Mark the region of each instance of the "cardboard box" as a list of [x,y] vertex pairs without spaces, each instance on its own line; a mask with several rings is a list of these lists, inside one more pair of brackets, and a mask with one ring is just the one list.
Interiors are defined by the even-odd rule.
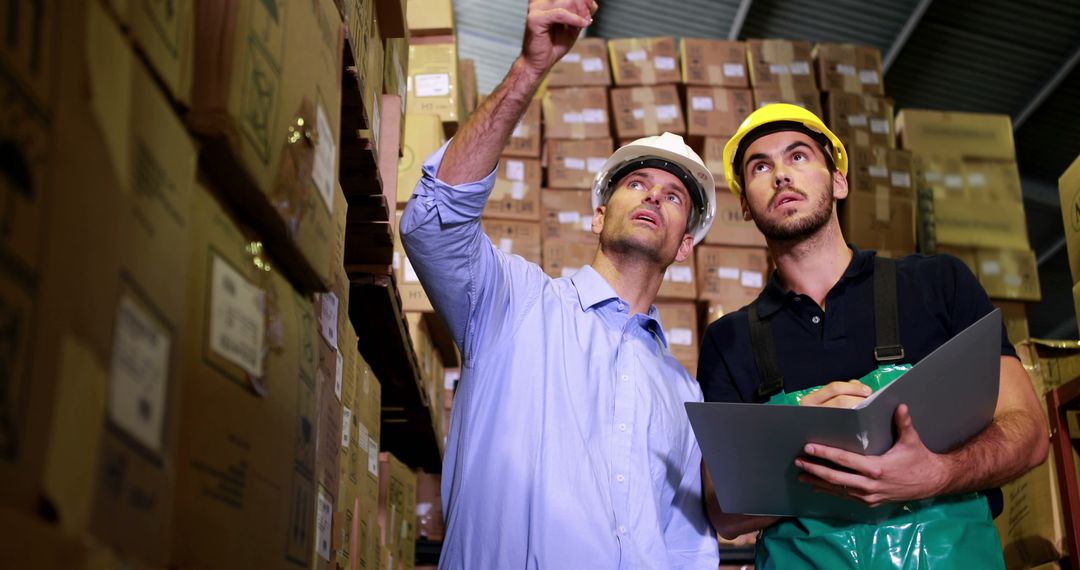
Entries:
[[[360,443],[358,438],[361,413],[359,395],[360,366],[357,361],[361,358],[357,349],[358,338],[351,324],[346,318],[346,326],[343,330],[339,347],[343,362],[341,450],[340,472],[334,523],[334,540],[331,546],[335,553],[336,568],[345,569],[353,567],[359,545],[356,533],[358,522],[357,504],[361,490],[362,469],[367,467],[361,463]],[[363,444],[366,452],[367,444],[366,438]]]
[[746,43],[739,41],[729,41],[695,38],[681,38],[679,45],[679,51],[683,83],[690,85],[705,85],[732,88],[742,88],[749,87],[749,76],[746,68],[747,60]]
[[1007,115],[948,112],[912,109],[903,109],[896,115],[896,126],[900,147],[918,154],[936,156],[979,158],[1015,161],[1015,153],[1011,118]]
[[749,89],[735,89],[711,87],[696,87],[692,86],[687,88],[687,131],[689,135],[712,136],[729,136],[735,133],[742,122],[754,109],[752,93]]
[[432,36],[451,35],[455,33],[455,18],[452,0],[406,0],[407,27],[410,35],[417,36]]
[[455,41],[422,44],[409,42],[409,74],[406,109],[406,114],[434,114],[439,116],[442,122],[456,124],[464,119],[461,112],[463,105],[459,88],[459,78],[457,46]]
[[684,262],[674,262],[666,268],[662,282],[657,294],[657,299],[693,300],[697,298],[696,280],[694,274],[694,261],[692,257]]
[[[315,495],[312,499],[313,515],[310,523],[315,535],[311,568],[328,570],[336,561],[336,555],[332,546],[335,536],[333,523],[338,504],[338,492],[340,485],[340,465],[342,430],[343,361],[339,361],[340,352],[323,337],[318,338],[318,362],[316,371],[315,476]],[[317,302],[315,309],[317,315],[325,315],[325,309]],[[325,328],[320,322],[320,330]]]
[[597,252],[598,244],[592,244],[581,241],[573,241],[558,239],[548,239],[543,242],[543,271],[553,278],[567,278],[571,277],[584,266],[592,263]]
[[407,3],[403,0],[376,0],[374,8],[380,36],[386,39],[405,38],[408,34],[408,20],[406,15]]
[[976,249],[976,259],[979,280],[990,297],[1028,301],[1037,301],[1041,300],[1038,270],[1034,250],[1000,249],[981,249]]
[[766,248],[766,241],[764,236],[757,228],[754,222],[743,218],[741,199],[729,191],[717,188],[717,201],[716,216],[710,229],[704,240],[705,245],[728,245],[758,247]]
[[1022,207],[1023,199],[1019,172],[1017,164],[1011,161],[964,160],[963,165],[965,188],[970,199],[994,202],[1003,202]]
[[344,30],[338,10],[331,0],[276,5],[247,0],[225,8],[216,3],[197,3],[194,81],[190,109],[186,116],[189,128],[202,138],[201,165],[228,201],[260,230],[267,245],[275,251],[290,279],[305,292],[326,290],[330,276],[326,257],[331,228],[334,184],[337,180]]
[[438,541],[443,539],[445,529],[441,504],[441,476],[437,474],[431,474],[420,471],[416,473],[417,479],[417,538],[423,538]]
[[591,189],[597,173],[613,152],[613,143],[611,138],[604,139],[568,140],[548,140],[546,144],[546,158],[547,186],[553,188],[572,188]]
[[[475,60],[470,58],[462,58],[458,60],[461,73],[460,81],[462,97],[462,102],[466,112],[470,113],[476,109],[479,99]],[[539,109],[536,110],[537,132],[539,129]]]
[[382,452],[380,458],[379,520],[381,527],[384,556],[387,563],[386,568],[413,568],[415,560],[416,506],[416,475],[406,466],[389,453]]
[[848,176],[850,192],[870,195],[882,192],[890,196],[914,201],[915,197],[914,179],[915,173],[912,153],[908,151],[877,147],[852,146],[847,146],[849,157],[849,167]]
[[525,113],[512,132],[510,140],[501,153],[505,156],[539,158],[541,154],[541,102],[540,98],[534,98],[527,108]]
[[915,202],[912,196],[906,196],[892,192],[886,184],[874,186],[872,191],[851,192],[846,199],[838,204],[839,221],[845,240],[863,249],[873,249],[888,257],[897,257],[914,253],[916,248],[915,223]]
[[669,132],[680,134],[686,133],[686,124],[677,90],[674,85],[629,87],[613,88],[611,92],[612,115],[615,126],[617,137],[621,139],[632,139]]
[[752,302],[763,288],[768,277],[769,264],[767,250],[758,248],[700,245],[695,248],[699,299],[706,300],[711,307],[722,306],[725,312],[733,311]]
[[687,368],[691,375],[696,374],[696,364],[699,352],[699,343],[698,308],[696,303],[692,302],[655,302],[666,338],[669,352]]
[[592,222],[593,214],[591,192],[586,190],[569,190],[543,189],[541,193],[543,232],[542,241],[555,240],[577,241],[589,244],[595,247],[598,243],[598,236],[592,233]]
[[603,38],[578,38],[571,50],[558,62],[550,70],[547,77],[547,87],[582,86],[607,86],[611,84],[611,73],[608,61],[608,52],[607,41]]
[[0,560],[4,560],[5,568],[15,569],[32,568],[36,570],[114,570],[120,568],[141,569],[147,567],[134,560],[125,560],[87,536],[71,535],[35,516],[0,508],[0,535],[5,537],[0,543]]
[[828,91],[823,93],[825,102],[825,113],[823,117],[830,129],[848,146],[877,146],[896,149],[896,131],[893,111],[894,107],[890,100],[880,97],[840,91]]
[[[408,41],[404,38],[386,38],[384,45],[383,86],[383,93],[399,96],[403,102],[407,99],[408,68],[409,60]],[[403,115],[406,109],[402,107]]]
[[639,85],[655,85],[679,82],[681,77],[675,40],[671,37],[655,37],[651,38],[628,38],[612,39],[607,42],[615,84],[620,86]]
[[703,139],[701,157],[702,157],[713,176],[717,190],[728,188],[724,172],[723,150],[730,138],[729,136],[721,136],[717,137],[707,137]]
[[607,89],[603,87],[567,87],[549,89],[544,92],[542,106],[544,136],[549,139],[579,139],[610,138],[611,132],[609,121]]
[[488,200],[483,216],[487,218],[531,221],[540,222],[540,201],[542,172],[539,159],[503,157],[499,162],[494,188]]
[[1067,241],[1067,247],[1069,263],[1074,283],[1080,282],[1080,158],[1079,156],[1059,178],[1059,192],[1064,230]]
[[441,121],[437,115],[427,114],[407,114],[405,118],[405,126],[404,137],[401,142],[401,150],[402,156],[398,162],[397,181],[397,204],[401,205],[408,201],[421,177],[423,163],[445,143]]
[[360,493],[355,504],[356,513],[355,517],[354,540],[357,545],[356,569],[373,569],[378,568],[380,532],[378,525],[379,482],[379,450],[381,415],[381,384],[364,360],[361,356],[358,360],[358,391],[357,399],[360,418],[357,437],[360,450]]
[[161,3],[144,5],[123,0],[105,0],[107,4],[123,28],[127,30],[133,42],[152,67],[156,75],[164,84],[172,99],[185,106],[190,102],[193,68],[193,55],[195,38],[195,2]]
[[[398,192],[398,180],[402,142],[401,135],[403,131],[401,124],[404,117],[401,111],[402,100],[396,95],[382,94],[381,98],[380,111],[380,134],[378,158],[378,170],[382,185],[382,192],[388,212],[387,219],[393,219],[396,212]],[[410,171],[410,175],[416,174]]]
[[853,44],[819,43],[814,46],[812,53],[817,71],[820,88],[824,90],[842,91],[851,93],[884,96],[882,60],[880,50],[867,46]]
[[[401,241],[400,232],[394,231],[394,250],[392,264],[396,282],[402,303],[402,309],[406,311],[434,311],[433,307],[414,270],[406,254]],[[398,211],[395,222],[395,228],[399,228],[402,212]]]
[[949,245],[1011,249],[1024,249],[1029,248],[1026,220],[1023,208],[1003,207],[999,204],[975,202],[966,199],[942,198],[935,196],[933,200],[936,238],[939,244]]
[[1043,396],[1048,392],[1080,376],[1080,341],[1072,340],[1055,340],[1027,339],[1015,345],[1017,352],[1034,385],[1035,391],[1041,401],[1045,402]]
[[820,93],[814,88],[803,89],[799,88],[792,88],[754,87],[753,92],[755,108],[760,108],[771,103],[787,103],[802,107],[812,112],[820,118],[824,116]]
[[811,43],[804,41],[793,41],[777,39],[752,39],[748,41],[750,77],[751,86],[756,90],[770,88],[777,91],[792,92],[806,92],[818,90],[814,72]]
[[541,230],[539,222],[501,220],[485,218],[481,220],[484,232],[488,235],[495,247],[506,253],[518,255],[537,265],[541,264]]
[[[1055,465],[1054,449],[1051,449],[1046,461],[1013,481],[1002,486],[1005,501],[1004,510],[995,520],[1002,544],[1006,567],[1011,569],[1030,568],[1042,563],[1055,561],[1068,554],[1059,482]],[[1073,464],[1080,464],[1080,457],[1074,448]]]
[[1015,345],[1024,340],[1030,337],[1027,316],[1027,305],[1020,301],[994,300],[992,302],[995,307],[1001,310],[1002,318],[1006,328],[1010,342]]

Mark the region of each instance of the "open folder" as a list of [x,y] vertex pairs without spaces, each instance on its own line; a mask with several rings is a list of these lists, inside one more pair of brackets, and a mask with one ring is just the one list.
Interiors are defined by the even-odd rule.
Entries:
[[1002,325],[1000,311],[996,309],[933,351],[906,373],[852,409],[823,407],[727,403],[686,403],[686,408],[715,488],[720,506],[725,513],[836,518],[851,520],[873,520],[887,515],[891,507],[886,505],[872,509],[853,500],[814,491],[812,486],[797,480],[802,471],[793,464],[807,442],[819,443],[866,455],[881,455],[890,449],[895,437],[894,414],[900,403],[907,403],[915,427],[929,450],[940,453],[955,448],[983,430],[993,419],[998,395]]

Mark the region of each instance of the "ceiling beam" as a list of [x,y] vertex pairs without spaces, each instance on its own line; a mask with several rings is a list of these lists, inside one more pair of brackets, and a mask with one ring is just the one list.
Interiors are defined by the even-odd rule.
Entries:
[[921,0],[909,17],[903,28],[894,40],[892,45],[886,54],[883,64],[883,73],[887,74],[891,66],[895,61],[924,15],[932,0]]
[[752,4],[752,0],[740,0],[740,2],[728,34],[728,41],[737,41],[740,35],[748,13]]
[[1026,121],[1038,108],[1056,89],[1075,67],[1080,60],[1080,46],[1078,46],[1071,55],[1062,65],[1051,79],[1045,83],[1042,87],[1021,111],[1012,118],[1014,132],[1019,130]]
[[1066,247],[1066,237],[1062,236],[1052,244],[1044,250],[1038,253],[1036,262],[1037,266],[1041,266],[1050,259]]

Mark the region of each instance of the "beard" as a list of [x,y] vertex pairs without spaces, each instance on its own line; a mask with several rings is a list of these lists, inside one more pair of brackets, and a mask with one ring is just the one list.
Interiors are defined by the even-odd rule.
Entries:
[[665,259],[662,245],[645,243],[626,233],[619,235],[604,236],[602,232],[600,242],[601,248],[610,254],[629,259],[640,259],[655,263],[669,264],[672,259]]
[[[773,241],[801,241],[815,234],[828,223],[832,215],[835,203],[832,191],[832,184],[823,192],[813,205],[811,212],[806,216],[793,222],[788,222],[787,218],[775,221],[765,219],[765,216],[753,216],[754,223],[766,238]],[[806,198],[806,193],[797,189],[791,189]],[[769,207],[773,204],[771,200]]]

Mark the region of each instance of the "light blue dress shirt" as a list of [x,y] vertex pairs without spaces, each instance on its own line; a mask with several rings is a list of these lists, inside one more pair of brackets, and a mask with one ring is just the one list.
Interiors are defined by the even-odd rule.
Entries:
[[703,400],[699,385],[671,355],[654,306],[647,315],[629,314],[628,305],[594,269],[587,265],[570,278],[552,279],[533,263],[498,250],[481,230],[480,217],[494,184],[495,172],[480,181],[451,187],[435,178],[446,145],[424,163],[424,174],[403,215],[400,230],[407,254],[434,306],[447,323],[463,354],[463,371],[455,398],[443,469],[442,497],[447,526],[439,568],[467,569],[718,568],[718,546],[701,501],[700,454],[683,403]]

